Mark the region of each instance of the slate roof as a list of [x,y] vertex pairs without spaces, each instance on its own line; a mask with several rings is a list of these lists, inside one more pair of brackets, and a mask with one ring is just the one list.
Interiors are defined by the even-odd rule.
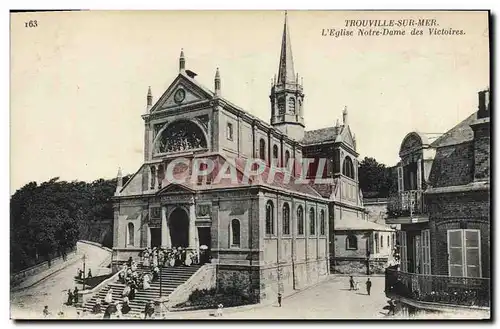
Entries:
[[[276,172],[272,180],[268,179],[270,174],[270,168],[266,167],[264,171],[260,176],[261,180],[249,178],[247,182],[243,182],[242,180],[245,167],[244,159],[235,159],[235,163],[237,171],[238,181],[234,182],[229,178],[223,178],[219,181],[216,181],[215,179],[223,165],[227,160],[225,157],[219,154],[218,154],[205,157],[215,161],[216,165],[212,173],[213,177],[211,184],[198,184],[196,179],[193,181],[190,174],[182,183],[170,183],[165,179],[162,184],[163,186],[162,190],[165,189],[172,185],[177,185],[195,191],[205,191],[214,189],[256,186],[270,187],[284,191],[294,192],[317,198],[322,198],[318,192],[308,184],[298,183],[294,177],[290,177],[289,181],[287,181],[284,173]],[[177,172],[173,174],[180,177],[184,176],[184,172]]]
[[445,133],[433,142],[431,143],[431,147],[437,148],[440,147],[460,144],[462,143],[469,142],[473,140],[473,132],[470,126],[477,118],[477,112],[474,113],[467,117],[467,118]]
[[328,127],[310,131],[305,131],[304,137],[301,141],[302,144],[307,145],[326,142],[334,142],[337,137],[341,132],[342,129],[338,129],[335,127]]

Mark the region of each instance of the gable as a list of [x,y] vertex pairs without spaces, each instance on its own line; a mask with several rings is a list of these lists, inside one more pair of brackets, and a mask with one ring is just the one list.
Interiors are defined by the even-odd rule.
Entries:
[[351,148],[353,150],[355,150],[354,141],[352,134],[350,130],[349,126],[345,126],[342,130],[341,134],[338,135],[336,141],[336,142],[340,142],[345,144]]
[[150,112],[154,112],[177,107],[206,100],[212,99],[213,97],[212,93],[203,87],[194,80],[180,73],[155,104]]

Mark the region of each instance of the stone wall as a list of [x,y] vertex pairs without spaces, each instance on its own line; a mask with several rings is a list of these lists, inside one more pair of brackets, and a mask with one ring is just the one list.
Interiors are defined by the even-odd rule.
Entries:
[[173,306],[184,302],[188,300],[192,292],[196,290],[206,290],[211,289],[216,287],[216,264],[205,264],[192,276],[184,283],[176,288],[168,297],[168,302],[170,306]]
[[[339,258],[337,258],[331,261],[331,272],[337,274],[358,274],[367,275],[367,263],[366,259]],[[383,274],[387,265],[387,258],[377,258],[375,259],[370,259],[368,262],[370,270],[369,274]]]

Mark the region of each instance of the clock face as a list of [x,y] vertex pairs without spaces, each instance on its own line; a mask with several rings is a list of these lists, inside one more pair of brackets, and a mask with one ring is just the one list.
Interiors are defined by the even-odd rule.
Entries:
[[184,89],[178,89],[175,94],[174,97],[174,101],[177,103],[181,103],[185,98],[185,96],[186,94]]

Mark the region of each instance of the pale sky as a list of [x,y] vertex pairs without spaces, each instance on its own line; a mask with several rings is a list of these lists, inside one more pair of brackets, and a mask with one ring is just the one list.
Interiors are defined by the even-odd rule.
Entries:
[[[269,123],[270,113],[269,95],[271,78],[277,73],[284,15],[282,11],[216,12],[170,12],[162,11],[124,12],[93,12],[11,14],[11,193],[30,181],[41,182],[57,176],[65,180],[90,180],[115,177],[120,165],[125,175],[135,173],[143,162],[144,123],[140,116],[145,112],[147,87],[151,86],[155,102],[177,76],[180,48],[185,50],[186,68],[198,73],[196,79],[212,90],[216,66],[221,70],[222,96]],[[306,130],[311,130],[334,125],[344,106],[348,106],[350,127],[356,136],[360,159],[370,155],[388,166],[397,163],[400,143],[406,134],[415,130],[431,133],[444,133],[477,109],[477,91],[488,86],[490,72],[487,12],[387,12],[289,11],[288,15],[295,69],[304,80]],[[337,38],[322,35],[322,29],[343,29],[345,19],[406,19],[435,18],[441,28],[463,29],[466,34],[458,36],[429,36],[428,28],[423,28],[424,36],[357,36],[358,29],[353,28],[354,36]],[[37,27],[27,29],[24,22],[37,19]],[[408,35],[413,28],[404,28]]]

